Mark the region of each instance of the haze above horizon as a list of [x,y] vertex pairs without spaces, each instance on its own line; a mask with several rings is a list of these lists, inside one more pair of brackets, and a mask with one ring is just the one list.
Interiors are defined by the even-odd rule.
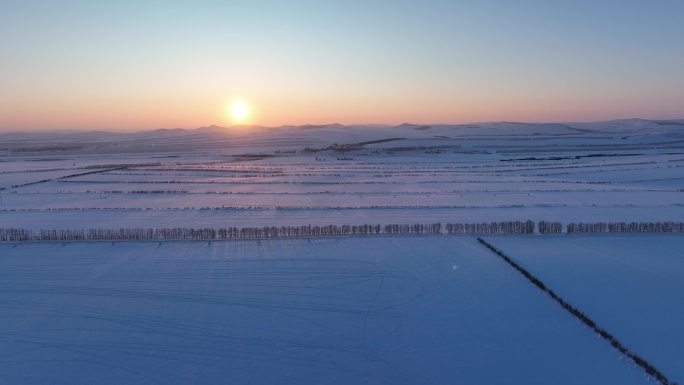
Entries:
[[684,51],[682,47],[684,2],[671,0],[529,1],[366,1],[325,2],[307,1],[191,1],[30,1],[0,0],[0,50],[0,131],[65,129],[130,130],[231,124],[230,106],[239,101],[249,107],[243,123],[267,126],[338,123],[345,124],[456,123],[494,121],[594,121],[636,117],[651,119],[681,118],[684,107]]

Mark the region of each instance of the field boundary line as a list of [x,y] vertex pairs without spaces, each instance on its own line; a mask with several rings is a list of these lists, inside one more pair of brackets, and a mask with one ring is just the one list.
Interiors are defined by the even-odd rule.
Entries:
[[615,337],[582,312],[558,295],[539,279],[508,256],[480,237],[476,238],[480,243],[498,256],[520,273],[529,281],[548,295],[572,315],[595,332],[602,338],[609,342],[611,346],[627,357],[650,376],[663,385],[677,385],[677,383],[670,380],[659,370],[643,358],[630,350],[621,342]]

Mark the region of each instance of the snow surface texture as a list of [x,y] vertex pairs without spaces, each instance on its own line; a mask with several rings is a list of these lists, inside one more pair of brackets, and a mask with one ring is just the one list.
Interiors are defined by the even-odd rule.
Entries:
[[194,130],[162,130],[140,133],[0,134],[0,223],[4,226],[38,229],[78,227],[237,227],[321,224],[472,222],[533,219],[569,222],[625,221],[680,221],[684,214],[684,121],[627,120],[587,124],[544,124],[498,123],[463,125],[342,126],[338,125],[268,128],[251,127],[233,128],[210,127]]
[[[208,242],[3,243],[0,252],[0,384],[242,384],[625,384],[649,382],[638,368],[472,238],[449,236],[395,237],[332,239]],[[137,133],[32,133],[0,134],[0,227],[20,229],[230,227],[368,224],[459,223],[521,220],[571,222],[683,221],[684,210],[684,121],[623,120],[599,123],[529,124],[508,122],[462,125],[247,127],[161,130]],[[486,237],[631,348],[676,381],[682,382],[682,289],[681,236],[600,236]]]
[[485,237],[496,247],[504,252],[533,274],[538,276],[558,294],[582,310],[596,322],[610,331],[631,349],[643,356],[678,384],[684,382],[684,309],[682,298],[684,291],[684,237],[676,235],[631,234],[627,235],[574,235],[570,237],[559,236],[531,238]]
[[129,242],[57,243],[0,245],[0,367],[0,384],[168,384],[172,383],[233,384],[648,384],[645,374],[470,237],[400,237],[216,242]]

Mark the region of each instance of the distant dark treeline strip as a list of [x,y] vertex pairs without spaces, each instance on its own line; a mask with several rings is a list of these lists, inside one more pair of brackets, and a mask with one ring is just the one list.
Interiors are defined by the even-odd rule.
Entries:
[[328,225],[320,226],[316,225],[265,227],[190,228],[131,228],[109,229],[60,229],[33,231],[24,229],[8,228],[0,228],[0,241],[66,241],[89,240],[210,240],[233,239],[258,239],[284,237],[311,237],[357,235],[415,234],[441,234],[441,224],[422,224],[402,225],[398,224],[382,225]]
[[[8,242],[19,241],[61,241],[84,240],[210,240],[233,239],[258,239],[282,237],[307,237],[361,235],[424,234],[459,234],[524,235],[535,234],[535,227],[538,234],[561,234],[564,226],[559,222],[550,222],[542,221],[536,224],[532,220],[476,223],[447,223],[444,227],[441,223],[427,224],[404,224],[322,225],[243,227],[205,228],[106,228],[33,230],[17,228],[0,228],[0,241]],[[579,233],[669,233],[684,232],[684,222],[600,222],[596,223],[569,223],[566,229],[568,234]]]
[[[422,209],[427,210],[450,209],[469,209],[492,208],[492,206],[460,205],[364,205],[354,206],[350,205],[346,206],[309,206],[293,205],[287,206],[265,205],[224,205],[220,206],[210,206],[162,207],[70,207],[44,208],[12,208],[0,209],[0,212],[50,212],[87,211],[91,212],[106,211],[164,211],[168,212],[179,211],[215,211],[262,210],[278,210],[285,211],[290,210],[295,211],[312,210],[395,210]],[[500,208],[535,207],[566,207],[563,205],[526,206],[508,205],[493,206],[493,207]]]
[[448,234],[534,234],[535,224],[531,219],[526,221],[509,221],[485,223],[472,223],[468,224],[460,223],[446,223],[446,230]]
[[661,233],[684,232],[684,222],[599,222],[594,223],[569,223],[567,226],[567,233],[654,233]]
[[539,234],[555,234],[562,233],[563,229],[563,227],[562,223],[558,222],[554,222],[540,221],[538,224],[538,230]]
[[60,176],[53,178],[46,179],[35,181],[19,184],[13,185],[9,187],[4,187],[0,188],[0,192],[1,191],[11,188],[12,189],[24,187],[49,182],[54,180],[58,180],[62,181],[67,180],[71,178],[106,172],[120,170],[125,169],[125,167],[117,167],[119,168],[106,169],[94,171],[83,172],[75,174]]

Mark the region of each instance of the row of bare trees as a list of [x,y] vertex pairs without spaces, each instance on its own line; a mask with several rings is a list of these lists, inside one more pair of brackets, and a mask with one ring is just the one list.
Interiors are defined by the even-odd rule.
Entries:
[[[114,240],[189,240],[256,239],[282,237],[307,237],[361,235],[418,234],[443,234],[442,223],[433,224],[395,224],[383,225],[375,224],[353,225],[319,225],[209,228],[122,228],[58,229],[34,231],[26,229],[12,228],[0,228],[0,241],[31,241]],[[566,233],[661,233],[684,232],[684,222],[598,222],[596,223],[569,223],[566,228]],[[535,224],[532,220],[482,223],[447,223],[444,227],[446,234],[535,234]],[[539,234],[557,234],[563,232],[563,225],[559,222],[540,221],[536,226]]]
[[186,194],[190,192],[187,190],[126,190],[128,191],[120,190],[103,190],[99,191],[95,190],[86,190],[85,193],[90,194]]
[[25,229],[7,228],[0,228],[0,241],[22,241],[31,240],[33,236],[33,232],[29,230]]
[[34,231],[24,229],[8,228],[0,228],[0,241],[63,241],[86,240],[209,240],[232,239],[257,239],[281,237],[310,237],[356,235],[411,234],[441,234],[441,224],[437,224],[391,225],[330,225],[320,226],[316,225],[264,227],[190,228],[131,228],[109,229],[103,228],[81,229],[57,229]]
[[620,233],[661,233],[684,232],[684,222],[599,222],[594,223],[571,223],[567,225],[567,233],[593,233],[597,232]]
[[534,285],[550,297],[571,314],[604,339],[614,348],[632,360],[632,361],[660,383],[664,385],[675,384],[671,381],[661,372],[651,364],[644,359],[628,349],[623,343],[600,326],[587,315],[564,299],[551,289],[537,277],[523,267],[510,257],[483,239],[478,237],[478,241],[484,246],[500,257],[509,265],[520,273]]
[[387,225],[383,227],[384,234],[441,234],[441,223],[437,223],[429,225],[418,224],[410,225]]
[[448,234],[456,234],[460,233],[471,234],[534,234],[535,224],[531,219],[526,221],[511,221],[482,223],[446,223],[446,230]]
[[538,230],[539,234],[553,234],[562,233],[563,229],[563,225],[559,222],[540,221],[538,224]]

